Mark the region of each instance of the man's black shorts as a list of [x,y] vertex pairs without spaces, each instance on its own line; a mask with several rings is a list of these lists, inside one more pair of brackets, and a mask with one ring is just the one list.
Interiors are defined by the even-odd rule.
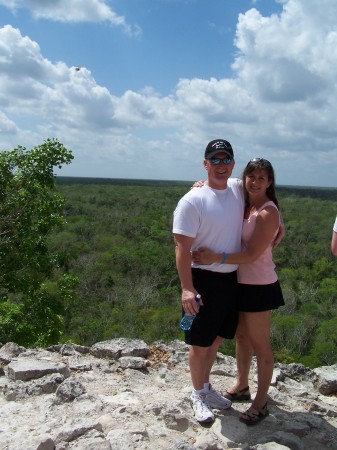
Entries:
[[223,273],[215,272],[199,269],[192,269],[192,273],[193,283],[196,290],[201,296],[203,304],[200,308],[190,330],[185,332],[185,342],[190,345],[205,347],[211,346],[217,336],[229,339],[234,338],[238,322],[237,299],[238,288],[236,271],[229,273]]

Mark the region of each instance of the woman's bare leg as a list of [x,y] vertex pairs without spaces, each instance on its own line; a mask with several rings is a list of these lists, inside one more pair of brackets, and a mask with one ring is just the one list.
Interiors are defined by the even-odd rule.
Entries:
[[240,390],[242,390],[248,386],[249,386],[249,381],[248,381],[251,362],[253,354],[253,349],[249,339],[248,331],[247,330],[245,320],[245,313],[240,311],[239,317],[239,321],[236,333],[236,352],[237,374],[237,379],[235,388],[236,389],[231,388],[227,391],[230,393],[235,393],[235,389]]
[[271,311],[266,311],[264,312],[244,313],[245,317],[245,326],[249,340],[256,355],[257,361],[258,383],[258,389],[253,403],[253,407],[263,408],[267,401],[267,396],[272,376],[274,364],[274,359],[270,339],[270,323]]

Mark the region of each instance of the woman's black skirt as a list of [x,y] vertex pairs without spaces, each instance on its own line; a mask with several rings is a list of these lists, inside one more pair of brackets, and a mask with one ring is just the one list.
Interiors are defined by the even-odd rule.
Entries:
[[264,285],[239,284],[238,299],[238,310],[244,312],[261,312],[276,309],[285,304],[279,281],[276,281],[275,283]]

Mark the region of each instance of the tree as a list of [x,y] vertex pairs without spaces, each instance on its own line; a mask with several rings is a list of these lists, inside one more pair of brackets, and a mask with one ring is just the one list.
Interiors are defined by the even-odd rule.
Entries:
[[[0,340],[8,340],[14,332],[13,326],[21,329],[20,335],[25,336],[24,329],[29,326],[29,342],[17,342],[23,344],[33,344],[35,338],[31,330],[42,328],[31,323],[28,324],[27,307],[32,312],[37,301],[41,308],[41,300],[49,298],[44,292],[43,282],[52,272],[57,263],[56,255],[50,252],[48,246],[48,237],[51,231],[63,223],[62,213],[64,200],[62,196],[56,192],[55,183],[54,167],[61,168],[63,164],[69,164],[73,158],[72,153],[68,150],[56,139],[48,139],[42,144],[35,147],[29,151],[20,146],[13,150],[0,152],[0,287],[1,323],[6,325],[6,335],[2,334],[0,326]],[[36,320],[43,320],[43,315],[34,314]],[[40,333],[36,338],[43,343],[43,338]],[[58,324],[59,320],[50,320]]]
[[321,324],[318,330],[317,336],[315,340],[313,348],[311,353],[313,357],[319,361],[319,365],[332,365],[337,363],[337,316],[331,319],[326,321]]

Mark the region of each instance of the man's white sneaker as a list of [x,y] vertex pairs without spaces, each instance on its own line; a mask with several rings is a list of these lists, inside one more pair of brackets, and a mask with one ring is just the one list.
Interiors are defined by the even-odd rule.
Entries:
[[217,392],[210,384],[209,386],[209,390],[206,394],[206,400],[210,407],[215,409],[222,410],[227,409],[231,407],[232,402]]
[[206,394],[197,394],[197,393],[193,391],[191,396],[192,406],[196,418],[198,422],[205,423],[213,422],[214,420],[214,415],[212,411],[211,410],[206,398]]

